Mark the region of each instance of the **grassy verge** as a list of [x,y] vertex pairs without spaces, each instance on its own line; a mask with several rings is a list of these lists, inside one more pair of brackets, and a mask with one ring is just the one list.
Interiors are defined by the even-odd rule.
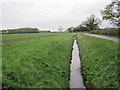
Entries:
[[52,37],[48,37],[44,38],[44,37],[32,39],[32,40],[17,42],[12,42],[3,44],[2,49],[3,47],[3,55],[2,57],[3,63],[2,67],[3,71],[3,88],[9,88],[7,87],[18,88],[68,88],[69,86],[69,72],[70,58],[72,46],[73,36],[72,34],[66,33],[58,36]]
[[[86,85],[90,88],[90,87],[95,88],[120,88],[120,82],[119,84],[120,76],[119,78],[120,73],[119,69],[120,59],[120,52],[118,52],[118,43],[107,40],[105,40],[98,38],[90,36],[89,36],[82,34],[78,34],[77,37],[78,43],[80,48],[81,62],[84,76]],[[119,45],[120,47],[120,44]]]

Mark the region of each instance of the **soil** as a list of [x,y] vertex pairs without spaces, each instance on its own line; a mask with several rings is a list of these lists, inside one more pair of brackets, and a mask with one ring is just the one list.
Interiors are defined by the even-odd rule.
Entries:
[[34,39],[40,37],[48,37],[59,36],[57,35],[46,35],[42,36],[38,36],[34,37],[22,38],[9,40],[3,40],[2,43],[3,43],[16,42],[28,40]]

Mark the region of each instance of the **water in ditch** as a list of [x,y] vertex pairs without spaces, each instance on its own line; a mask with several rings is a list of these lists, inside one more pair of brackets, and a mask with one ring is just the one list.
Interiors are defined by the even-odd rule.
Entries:
[[72,57],[70,69],[70,88],[85,88],[83,81],[83,79],[81,73],[81,66],[79,54],[79,50],[78,47],[77,42],[75,39],[74,41],[72,55]]

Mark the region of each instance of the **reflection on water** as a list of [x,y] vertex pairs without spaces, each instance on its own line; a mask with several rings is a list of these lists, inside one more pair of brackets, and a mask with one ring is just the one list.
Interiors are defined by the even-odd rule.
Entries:
[[78,47],[77,42],[75,39],[74,41],[72,55],[72,59],[70,69],[70,73],[71,71],[70,76],[70,88],[85,88],[82,77],[81,72],[81,67],[80,62],[79,51]]

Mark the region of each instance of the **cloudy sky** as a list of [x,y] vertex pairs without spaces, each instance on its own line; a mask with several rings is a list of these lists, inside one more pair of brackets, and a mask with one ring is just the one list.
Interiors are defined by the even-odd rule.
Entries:
[[[1,6],[0,12],[1,14],[0,18],[1,22],[0,23],[1,29],[11,28],[28,27],[36,27],[42,29],[51,29],[56,30],[61,26],[66,29],[67,28],[71,26],[75,26],[79,25],[82,21],[86,20],[86,18],[92,14],[94,14],[98,17],[101,18],[100,11],[101,10],[108,4],[112,1],[110,0],[1,0],[0,3],[0,8]],[[100,26],[103,27],[107,27],[110,25],[106,22],[102,22],[104,23]]]

